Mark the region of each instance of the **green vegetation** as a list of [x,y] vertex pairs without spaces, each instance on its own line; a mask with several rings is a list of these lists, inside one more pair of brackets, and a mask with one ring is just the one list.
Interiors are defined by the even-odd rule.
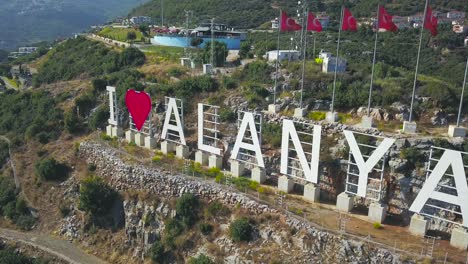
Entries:
[[199,256],[195,258],[195,257],[190,258],[189,262],[187,263],[192,264],[213,264],[216,262],[213,262],[210,258],[203,254],[200,254]]
[[[222,67],[225,65],[225,61],[227,57],[228,53],[227,45],[224,43],[216,41],[214,41],[214,56],[213,61],[214,67]],[[207,43],[206,44],[203,51],[203,62],[206,63],[210,63],[211,61],[211,55],[212,51],[211,44],[212,46],[211,41]]]
[[53,158],[47,158],[37,162],[35,165],[35,170],[36,174],[41,180],[50,181],[60,181],[64,180],[67,176],[70,169],[67,165],[58,162]]
[[399,157],[408,161],[408,170],[412,170],[416,168],[420,168],[425,165],[424,164],[425,160],[425,155],[418,150],[418,149],[414,147],[410,147],[402,150]]
[[153,263],[164,263],[165,259],[165,250],[164,246],[161,241],[157,240],[151,247],[149,251],[149,255]]
[[[184,26],[184,10],[193,10],[195,14],[193,23],[206,22],[207,18],[216,17],[222,14],[222,22],[238,28],[253,28],[258,27],[278,16],[278,11],[271,6],[277,6],[291,14],[295,14],[297,4],[295,1],[279,0],[254,0],[232,3],[232,1],[226,0],[213,1],[209,0],[178,0],[180,1],[164,3],[164,15],[165,21],[169,24],[174,24]],[[424,10],[424,3],[404,0],[394,0],[396,1],[386,2],[386,7],[390,13],[398,15],[411,15]],[[366,1],[354,1],[345,3],[351,10],[356,17],[375,15],[377,7],[380,2],[376,0],[368,0]],[[332,23],[339,19],[340,9],[342,2],[337,0],[328,1],[320,0],[309,4],[309,8],[315,12],[321,12],[325,11],[330,14],[332,19],[336,19]],[[146,15],[156,18],[161,18],[161,2],[158,0],[153,0],[134,9],[129,15]],[[468,7],[459,1],[441,0],[431,2],[432,9],[440,11],[461,10],[468,12]],[[267,28],[272,28],[269,24]]]
[[252,238],[253,227],[248,219],[244,217],[236,220],[232,222],[229,228],[229,235],[234,242],[239,242],[243,241],[247,242],[251,240]]
[[376,223],[373,224],[374,229],[382,229],[383,227],[381,224],[376,222]]
[[213,226],[211,224],[207,223],[201,223],[199,226],[200,232],[204,235],[209,235],[213,230]]
[[10,220],[14,223],[20,228],[24,230],[30,230],[35,223],[35,219],[31,215],[24,199],[19,196],[19,190],[16,189],[13,181],[11,178],[0,176],[0,211],[1,215]]
[[5,264],[44,264],[49,263],[49,262],[41,258],[31,257],[27,256],[24,254],[12,248],[7,247],[5,248],[0,249],[0,263]]
[[325,120],[326,116],[326,113],[324,112],[316,111],[312,111],[314,112],[309,112],[307,116],[307,118],[311,120],[318,121]]
[[276,148],[281,146],[282,137],[281,136],[282,131],[282,127],[280,124],[274,123],[264,123],[263,125],[262,134],[264,141],[265,142]]
[[46,143],[51,140],[55,139],[60,135],[61,129],[60,120],[62,116],[61,110],[56,107],[56,103],[48,92],[7,92],[0,94],[0,134],[7,135],[14,144],[22,144],[23,139],[35,139],[42,143]]
[[87,76],[98,76],[115,72],[128,68],[142,65],[145,61],[145,55],[136,48],[127,48],[121,53],[108,49],[104,44],[97,42],[87,40],[80,37],[75,39],[69,39],[64,43],[59,45],[49,53],[48,58],[44,64],[39,69],[38,74],[34,76],[33,82],[36,87],[42,84],[51,83],[62,80],[69,80],[80,77]]
[[[134,29],[106,27],[97,34],[103,37],[113,39],[115,40],[124,42],[129,41],[141,41],[143,37],[143,35],[141,32]],[[130,35],[134,36],[130,39],[129,37]]]
[[100,178],[96,176],[90,176],[81,182],[80,189],[79,205],[80,209],[85,211],[89,213],[93,216],[102,216],[108,213],[111,209],[118,194],[110,187]]
[[177,216],[182,222],[185,226],[189,227],[193,226],[197,218],[197,214],[199,205],[199,201],[198,200],[194,195],[189,193],[184,193],[178,200],[177,198],[176,208]]

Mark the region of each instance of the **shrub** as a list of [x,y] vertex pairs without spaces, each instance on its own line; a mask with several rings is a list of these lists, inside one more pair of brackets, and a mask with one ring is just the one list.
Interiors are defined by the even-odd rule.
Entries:
[[221,108],[219,113],[220,121],[225,122],[230,122],[235,120],[236,119],[236,115],[230,108],[226,108],[225,106],[225,108]]
[[200,254],[198,257],[194,258],[195,257],[190,258],[189,263],[190,264],[214,264],[214,263],[210,258],[203,254]]
[[181,76],[185,73],[185,70],[180,68],[181,67],[172,67],[168,69],[167,74],[171,77],[175,77],[177,78]]
[[199,227],[200,231],[203,235],[209,235],[213,230],[213,226],[208,223],[201,223]]
[[165,250],[164,246],[160,241],[156,241],[151,247],[149,251],[149,255],[153,263],[163,263],[165,259]]
[[229,228],[229,234],[231,238],[234,242],[246,241],[247,242],[251,240],[252,236],[253,228],[248,219],[244,217],[236,220],[232,222]]
[[41,160],[36,163],[35,166],[36,175],[42,180],[51,181],[59,181],[64,180],[67,176],[69,171],[69,167],[56,161],[54,158],[48,158]]
[[109,212],[118,194],[106,184],[105,184],[101,178],[95,176],[91,176],[82,181],[80,188],[79,207],[83,210],[90,213],[94,216],[104,215]]
[[326,114],[325,112],[315,111],[314,112],[310,112],[307,116],[307,118],[315,121],[320,121],[325,119],[326,118]]
[[218,202],[214,202],[210,204],[209,204],[207,208],[206,209],[206,213],[208,216],[215,217],[222,217],[227,216],[231,213],[230,212],[229,208],[223,205],[222,203]]
[[94,130],[95,130],[99,128],[103,129],[105,126],[107,122],[106,122],[109,118],[110,114],[109,113],[109,105],[105,104],[101,106],[90,116],[88,123],[90,128]]
[[185,193],[178,199],[177,200],[176,207],[177,217],[179,217],[185,225],[189,227],[193,225],[197,217],[198,208],[199,206],[199,202],[198,200],[193,194],[189,193]]
[[382,229],[383,227],[381,224],[376,222],[376,223],[373,224],[374,229]]

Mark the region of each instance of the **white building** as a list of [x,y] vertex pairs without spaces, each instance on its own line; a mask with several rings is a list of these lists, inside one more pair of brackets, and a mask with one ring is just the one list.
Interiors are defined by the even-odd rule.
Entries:
[[[326,57],[323,59],[322,70],[323,73],[331,73],[335,71],[335,67],[337,60],[337,58],[335,57],[329,56],[331,57]],[[338,58],[338,63],[337,72],[341,73],[346,71],[346,66],[347,62],[346,60],[342,58]]]
[[278,29],[279,27],[279,23],[277,18],[273,20],[271,20],[271,26],[272,24],[271,28],[274,29]]
[[277,60],[278,56],[277,58],[278,54],[279,54],[279,61],[288,60],[294,61],[300,59],[300,52],[296,50],[279,50],[279,53],[278,52],[277,50],[272,50],[274,51],[268,51],[265,56],[267,60],[272,62]]
[[135,25],[147,24],[151,24],[152,22],[152,21],[151,17],[143,16],[138,16],[130,18],[130,22]]
[[19,53],[32,53],[36,51],[37,49],[37,47],[20,47],[18,50]]

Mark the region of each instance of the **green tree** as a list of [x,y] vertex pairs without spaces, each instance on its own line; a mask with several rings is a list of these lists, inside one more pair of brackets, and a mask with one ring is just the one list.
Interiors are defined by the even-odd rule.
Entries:
[[139,26],[139,30],[144,36],[148,36],[150,31],[150,29],[148,25],[149,24],[142,24],[140,25]]
[[184,193],[181,197],[177,199],[176,208],[177,215],[187,227],[191,226],[195,223],[197,216],[199,206],[199,202],[197,197],[190,193]]
[[71,110],[73,111],[67,111],[64,115],[64,127],[69,133],[73,134],[77,133],[81,131],[83,127],[82,123],[82,119],[78,117],[78,116],[75,111]]
[[234,242],[246,241],[247,242],[251,240],[252,238],[253,227],[250,223],[249,219],[243,217],[232,222],[229,228],[229,234],[231,238]]
[[104,183],[102,179],[96,176],[91,176],[84,179],[81,183],[80,188],[79,207],[83,210],[90,213],[94,216],[100,216],[104,215],[110,211],[114,202],[117,197],[117,193],[105,183]]
[[127,40],[132,41],[134,41],[137,37],[137,36],[136,32],[132,31],[128,31],[130,32],[127,32],[127,37],[126,35]]
[[69,171],[69,167],[64,164],[60,163],[53,158],[47,158],[37,162],[35,165],[35,170],[36,174],[40,179],[48,181],[59,181],[64,180],[67,176]]
[[[225,64],[226,59],[228,55],[228,51],[227,46],[225,43],[214,41],[214,56],[213,61],[214,67],[223,67]],[[211,41],[207,43],[206,44],[203,51],[203,59],[204,63],[210,63],[211,61],[212,52]]]
[[153,263],[164,263],[165,259],[165,249],[163,244],[158,240],[152,245],[149,251],[149,254],[151,259]]

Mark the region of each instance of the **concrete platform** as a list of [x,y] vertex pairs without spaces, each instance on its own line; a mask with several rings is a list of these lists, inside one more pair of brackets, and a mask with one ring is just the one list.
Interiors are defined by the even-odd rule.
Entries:
[[189,154],[189,147],[187,146],[181,145],[177,145],[176,148],[176,157],[181,159],[185,159],[188,158]]
[[466,136],[466,128],[462,127],[458,127],[454,125],[450,125],[448,131],[449,138],[450,137],[458,137],[465,138]]
[[208,167],[211,168],[217,168],[222,169],[223,157],[221,156],[216,155],[212,154],[214,155],[210,155],[208,159]]
[[403,126],[402,132],[405,133],[411,134],[415,134],[417,130],[417,126],[416,122],[412,122],[404,121]]
[[369,207],[368,217],[373,223],[377,223],[382,224],[384,221],[385,220],[388,208],[388,206],[387,205],[383,205],[379,203],[371,203]]
[[206,153],[202,151],[198,150],[200,151],[196,151],[195,156],[195,162],[200,164],[204,166],[207,165],[208,165],[208,153]]
[[175,143],[166,141],[162,141],[164,142],[161,142],[161,152],[165,155],[170,154],[168,153],[173,153],[175,150]]
[[144,135],[140,133],[136,133],[135,136],[135,144],[138,146],[144,147],[145,145],[145,135]]
[[366,128],[372,128],[373,126],[373,118],[370,116],[363,116],[362,119],[361,123],[361,127]]
[[450,243],[450,245],[461,250],[466,251],[468,250],[468,233],[466,229],[462,227],[455,227],[452,231]]
[[144,139],[144,147],[148,149],[152,149],[151,150],[156,148],[156,139],[154,137],[146,136]]
[[334,123],[332,122],[337,122],[339,120],[338,113],[336,112],[327,112],[326,115],[326,121],[329,122]]
[[256,167],[252,169],[251,176],[251,180],[260,183],[262,183],[266,181],[266,174],[265,169],[258,167]]
[[294,117],[297,118],[303,118],[305,116],[306,110],[307,109],[301,108],[295,108],[294,113]]
[[125,137],[127,142],[132,143],[130,142],[135,142],[135,132],[134,132],[130,130],[129,130],[125,132]]
[[288,193],[292,191],[294,187],[294,181],[290,179],[286,176],[280,176],[278,179],[278,189],[283,192]]
[[280,105],[275,104],[271,104],[269,105],[268,106],[268,113],[275,114],[280,112]]
[[233,177],[239,177],[243,175],[245,168],[245,167],[244,163],[240,162],[236,160],[231,160],[231,173]]
[[353,197],[345,192],[340,193],[337,198],[337,202],[336,206],[337,210],[345,212],[349,212],[353,209],[354,205],[354,197]]
[[320,194],[320,188],[314,184],[310,183],[304,186],[304,199],[311,202],[315,203],[319,202]]
[[409,228],[410,233],[416,236],[423,237],[424,237],[428,228],[428,221],[424,219],[423,215],[415,214],[411,217],[410,227]]
[[124,134],[122,128],[113,125],[110,125],[106,126],[106,134],[111,137],[122,137]]

